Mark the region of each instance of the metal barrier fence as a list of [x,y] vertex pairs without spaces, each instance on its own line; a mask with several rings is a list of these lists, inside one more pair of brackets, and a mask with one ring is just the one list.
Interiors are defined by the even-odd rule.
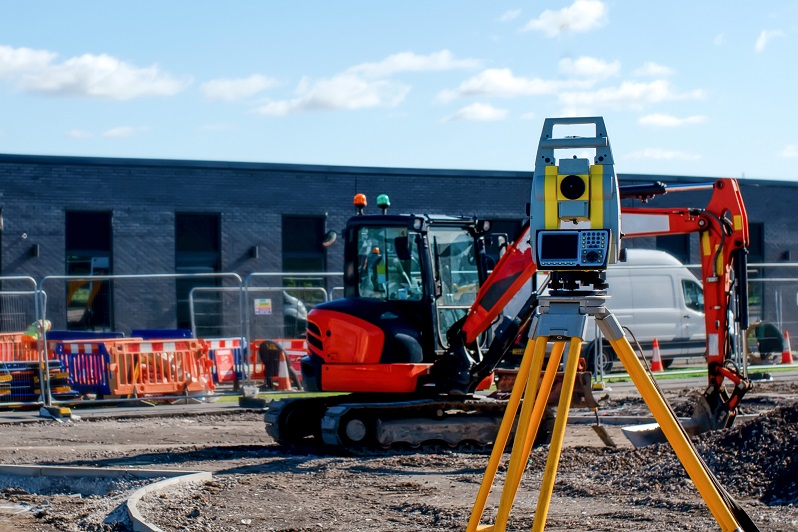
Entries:
[[[49,387],[53,379],[57,385],[61,376],[59,364],[51,365],[39,356],[43,345],[35,333],[38,332],[36,325],[42,312],[41,304],[45,294],[39,289],[35,279],[29,276],[2,276],[0,280],[1,291],[0,310],[2,314],[3,332],[0,342],[0,405],[7,407],[15,407],[44,404],[44,398],[49,396]],[[10,331],[10,327],[18,327],[17,331]],[[51,380],[51,371],[57,372]]]
[[[188,300],[191,330],[195,338],[227,338],[244,336],[245,331],[242,289],[240,285],[235,287],[195,287],[190,290]],[[231,320],[231,315],[236,317]]]
[[[215,392],[211,360],[197,339],[192,339],[190,331],[175,329],[163,329],[164,325],[188,319],[188,284],[226,284],[239,291],[243,280],[236,273],[199,273],[195,274],[152,274],[73,276],[54,275],[44,277],[36,286],[40,294],[46,289],[51,295],[47,305],[41,307],[39,315],[43,323],[52,323],[53,329],[67,329],[75,315],[75,287],[89,285],[84,300],[86,309],[77,309],[94,320],[88,322],[96,331],[63,334],[50,342],[47,328],[42,330],[39,340],[39,359],[57,363],[61,371],[68,374],[72,395],[80,395],[83,400],[120,402],[146,399],[173,401],[180,397],[204,398],[212,396]],[[95,288],[105,281],[114,288],[108,292],[105,310],[116,318],[103,320],[88,313],[93,299],[100,291]],[[40,401],[47,405],[68,403],[78,398],[55,391],[50,373],[45,375]],[[240,338],[242,312],[237,302],[220,314],[219,328],[233,326]],[[175,293],[175,299],[162,297],[165,291]],[[117,331],[125,331],[131,337],[120,339]],[[118,330],[111,331],[110,323],[115,321]]]
[[[37,293],[34,288],[33,290],[4,290],[0,291],[0,333],[24,331],[37,320],[37,312],[35,298]],[[43,303],[46,304],[46,293],[42,292]]]
[[301,325],[307,314],[316,304],[330,300],[333,293],[342,295],[343,274],[339,272],[273,273],[256,272],[245,277],[243,284],[245,336],[251,341],[258,338],[304,338],[304,326]]
[[[119,400],[134,399],[143,395],[151,397],[199,396],[219,391],[216,386],[264,377],[262,362],[251,346],[265,339],[278,341],[289,354],[293,364],[303,353],[304,317],[316,304],[341,296],[342,273],[254,273],[243,279],[235,274],[178,274],[74,276],[47,276],[38,282],[26,276],[0,278],[0,365],[0,406],[26,406],[67,402],[82,396]],[[174,323],[180,304],[163,297],[164,291],[174,291],[180,300],[178,282],[202,279],[217,286],[195,286],[184,296],[193,338],[204,341],[201,355],[177,354],[180,348],[146,351],[146,338],[139,339],[139,351],[131,352],[112,343],[99,343],[97,338],[49,341],[46,320],[52,320],[54,329],[67,329],[67,313],[73,310],[65,304],[70,283],[87,280],[112,283],[112,308],[119,329],[152,328]],[[798,336],[798,263],[749,264],[750,322],[772,324],[777,336]],[[764,362],[762,338],[741,330],[737,341]],[[237,342],[236,347],[222,346],[223,341]],[[99,326],[100,335],[113,332]],[[203,389],[196,386],[205,379]]]

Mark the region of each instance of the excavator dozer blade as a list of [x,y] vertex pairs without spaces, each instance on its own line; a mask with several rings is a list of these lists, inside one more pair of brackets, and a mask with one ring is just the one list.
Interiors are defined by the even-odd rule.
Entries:
[[[593,375],[589,372],[577,372],[571,406],[573,408],[598,408],[598,403],[593,395],[591,381]],[[518,371],[513,369],[496,369],[494,372],[497,378],[497,395],[509,394],[512,390]],[[547,401],[547,406],[557,406],[562,388],[564,373],[559,371],[556,375],[553,385],[551,393]]]

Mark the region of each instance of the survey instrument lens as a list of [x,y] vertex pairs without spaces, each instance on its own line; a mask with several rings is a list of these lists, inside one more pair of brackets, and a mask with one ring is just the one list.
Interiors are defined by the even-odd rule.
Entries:
[[560,192],[567,200],[576,200],[582,197],[586,190],[585,182],[581,177],[574,175],[567,175],[562,181],[560,185]]

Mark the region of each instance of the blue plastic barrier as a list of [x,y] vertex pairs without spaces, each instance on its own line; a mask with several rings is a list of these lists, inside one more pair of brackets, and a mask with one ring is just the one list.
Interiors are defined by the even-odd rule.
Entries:
[[[10,375],[11,380],[0,385],[3,391],[0,395],[0,403],[33,402],[40,400],[40,381],[38,367],[38,362],[6,362],[0,364],[0,374]],[[50,374],[52,396],[60,401],[74,398],[78,395],[67,383],[68,379],[61,375],[66,370],[59,361],[53,360],[48,363]]]
[[206,349],[209,359],[213,361],[213,365],[211,371],[214,383],[234,382],[243,380],[245,373],[244,367],[246,350],[245,343],[241,338],[223,338],[221,339],[201,339],[202,345]]
[[110,382],[110,373],[107,366],[111,363],[110,356],[103,342],[78,342],[57,342],[53,351],[55,359],[61,362],[65,370],[69,375],[69,382],[72,389],[81,394],[111,395]]

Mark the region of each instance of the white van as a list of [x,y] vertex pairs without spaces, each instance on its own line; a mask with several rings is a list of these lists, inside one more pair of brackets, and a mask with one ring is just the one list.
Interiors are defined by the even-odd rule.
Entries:
[[[654,340],[658,340],[663,366],[668,368],[676,358],[705,355],[706,337],[703,307],[703,291],[700,281],[676,258],[662,250],[626,249],[627,261],[608,266],[606,277],[609,285],[607,307],[627,330],[626,335],[636,350],[635,340],[640,344],[646,357],[650,359]],[[595,327],[591,323],[585,340],[586,348],[584,354],[590,368],[594,367],[595,340],[596,334]],[[606,374],[617,361],[608,343],[603,341],[604,353],[601,363]]]

